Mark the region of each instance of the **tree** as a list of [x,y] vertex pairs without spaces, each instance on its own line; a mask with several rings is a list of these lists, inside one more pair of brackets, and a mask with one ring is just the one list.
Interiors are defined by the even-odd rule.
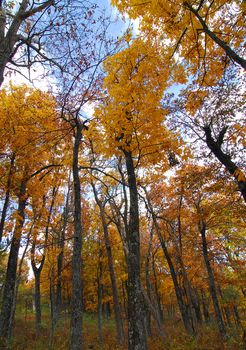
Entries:
[[175,125],[180,132],[185,131],[192,140],[196,140],[196,146],[193,151],[203,157],[209,157],[201,146],[201,141],[205,143],[213,155],[226,169],[234,179],[245,201],[246,199],[246,182],[245,175],[243,171],[244,139],[245,130],[244,121],[242,117],[244,110],[243,83],[240,78],[238,70],[234,69],[228,69],[221,80],[214,86],[202,88],[197,85],[188,86],[181,94],[179,98],[172,101],[168,99],[163,103],[170,110],[170,121],[172,125]]
[[[125,162],[127,185],[129,192],[129,214],[127,224],[126,234],[128,249],[128,318],[129,326],[128,335],[129,349],[146,349],[147,347],[144,325],[143,297],[140,276],[140,246],[138,189],[137,180],[137,168],[143,164],[156,164],[162,159],[162,166],[166,168],[167,152],[173,148],[178,152],[179,145],[172,142],[172,134],[162,126],[164,112],[159,104],[164,89],[167,85],[168,68],[163,66],[159,58],[157,44],[137,38],[129,47],[106,60],[104,65],[107,75],[104,84],[108,94],[104,102],[96,111],[96,115],[104,130],[103,136],[107,143],[104,152],[108,155],[122,156]],[[130,41],[128,36],[125,41]]]
[[[37,1],[39,2],[24,0],[20,2],[20,3],[16,12],[15,12],[15,5],[13,1],[1,1],[0,4],[0,87],[4,79],[4,72],[6,65],[10,62],[18,66],[18,58],[17,51],[19,55],[25,45],[27,56],[27,61],[23,65],[27,67],[31,64],[30,58],[31,60],[30,50],[33,50],[42,56],[45,57],[39,45],[35,40],[37,40],[37,33],[35,33],[35,27],[40,20],[49,9],[49,8],[55,4],[55,0]],[[42,29],[47,31],[47,27]],[[21,67],[23,63],[19,63]]]
[[220,1],[196,1],[191,3],[190,1],[179,1],[174,4],[164,0],[158,1],[135,1],[129,0],[123,1],[115,0],[111,3],[117,6],[122,13],[125,12],[133,19],[140,18],[140,29],[148,35],[160,37],[166,49],[166,53],[164,57],[170,60],[176,52],[187,64],[187,73],[198,76],[198,80],[204,84],[209,85],[213,84],[220,79],[229,60],[234,61],[246,70],[246,62],[243,57],[244,27],[244,12],[242,3],[236,3]]
[[[53,134],[54,130],[59,131],[59,125],[57,121],[54,100],[50,95],[24,87],[12,87],[10,92],[2,89],[0,110],[1,124],[4,120],[4,130],[6,133],[7,141],[5,144],[5,153],[15,154],[15,160],[14,164],[15,168],[14,177],[10,190],[17,202],[17,209],[15,215],[15,225],[12,238],[5,280],[1,313],[1,336],[5,339],[11,336],[11,311],[14,300],[14,296],[18,256],[25,219],[25,211],[28,197],[32,191],[38,191],[42,185],[41,181],[37,180],[37,175],[41,174],[41,178],[49,173],[49,169],[60,165],[54,162],[53,155],[50,151],[56,144],[60,137],[58,132],[54,138]],[[49,114],[49,123],[45,120]],[[26,158],[26,154],[30,154],[30,158]]]

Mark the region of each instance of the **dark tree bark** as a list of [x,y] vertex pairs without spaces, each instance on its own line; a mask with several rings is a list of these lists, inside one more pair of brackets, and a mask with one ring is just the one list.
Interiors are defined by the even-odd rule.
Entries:
[[54,341],[54,337],[55,329],[57,318],[56,312],[55,293],[55,276],[54,269],[52,266],[49,280],[50,288],[50,305],[51,323],[49,339],[49,348],[53,349]]
[[[10,323],[10,329],[12,332],[14,319],[15,314],[17,301],[18,295],[19,286],[21,279],[22,267],[25,256],[29,245],[30,237],[35,221],[35,217],[32,224],[32,225],[29,231],[26,240],[27,238],[26,244],[19,263],[18,267],[18,271],[16,279],[15,288],[14,302],[12,306],[11,318]],[[11,335],[10,333],[9,338],[11,338],[12,334]]]
[[219,304],[216,288],[214,276],[212,268],[210,262],[208,254],[208,250],[206,236],[206,227],[204,223],[200,223],[199,226],[200,233],[202,238],[202,243],[203,255],[208,275],[209,288],[214,308],[216,320],[221,337],[224,338],[226,335],[226,331]]
[[206,323],[209,323],[210,319],[209,310],[209,303],[207,302],[206,297],[203,290],[201,290],[202,302],[202,306],[204,319]]
[[223,152],[221,148],[223,141],[224,136],[227,130],[227,128],[226,127],[222,129],[219,135],[217,140],[214,140],[213,136],[212,135],[211,129],[209,126],[205,126],[203,129],[205,133],[207,145],[214,155],[226,168],[229,172],[234,177],[237,182],[239,190],[241,193],[243,197],[245,202],[246,202],[246,182],[245,177],[241,178],[238,177],[237,171],[240,170],[239,175],[241,171],[237,166],[231,159],[230,155]]
[[57,280],[56,291],[55,310],[55,324],[57,323],[60,318],[61,314],[62,304],[62,272],[63,268],[64,252],[65,240],[65,236],[67,225],[69,208],[70,188],[71,184],[70,183],[70,175],[69,173],[68,188],[68,193],[67,193],[65,205],[62,217],[62,227],[60,232],[59,230],[58,239],[58,246],[60,250],[59,254],[57,258]]
[[143,298],[141,289],[140,270],[140,244],[139,221],[138,195],[135,171],[132,155],[130,151],[124,151],[125,158],[128,178],[128,182],[130,198],[130,208],[129,221],[127,233],[128,249],[129,249],[128,258],[128,346],[129,350],[147,350],[147,342],[144,321]]
[[25,218],[26,194],[26,180],[22,180],[18,197],[18,208],[17,212],[18,214],[18,218],[16,221],[9,255],[7,269],[3,294],[3,298],[1,311],[0,324],[0,337],[2,337],[6,342],[10,336],[12,332],[11,328],[12,311],[12,307],[14,303],[15,290],[16,276],[17,271],[18,255],[20,246],[22,229],[24,224]]
[[[41,12],[54,3],[54,0],[50,0],[44,1],[40,6],[34,6],[29,7],[30,1],[28,0],[22,0],[19,5],[19,9],[15,15],[13,15],[11,24],[7,27],[7,21],[5,9],[2,0],[0,3],[0,87],[4,80],[4,71],[8,62],[10,62],[18,49],[18,45],[20,46],[24,44],[31,47],[32,43],[28,39],[24,40],[19,33],[20,28],[24,23],[26,19],[32,16],[36,13]],[[28,6],[30,9],[28,11]]]
[[177,299],[180,311],[185,328],[188,334],[192,335],[193,336],[194,335],[194,331],[193,327],[187,307],[184,301],[181,288],[179,286],[177,275],[170,255],[167,248],[160,231],[159,225],[156,226],[158,234],[158,235],[161,245],[162,248],[169,267],[172,278]]
[[209,29],[206,23],[200,15],[198,11],[199,10],[194,9],[190,3],[186,1],[185,0],[184,5],[184,6],[188,8],[195,16],[198,19],[202,26],[204,32],[218,45],[223,49],[228,57],[239,64],[242,68],[246,69],[246,60],[241,57],[229,46],[222,40],[213,32]]
[[[151,301],[151,291],[150,272],[150,267],[149,269],[151,253],[152,248],[153,230],[153,226],[150,231],[150,239],[148,249],[148,251],[145,262],[145,276],[146,282],[147,296],[150,301]],[[151,326],[151,314],[149,310],[148,311],[146,317],[146,327],[148,336],[152,337]]]
[[[52,195],[52,200],[49,209],[47,221],[45,230],[44,245],[44,250],[42,258],[40,263],[38,267],[37,266],[35,260],[36,236],[33,240],[31,251],[31,265],[34,273],[35,279],[35,313],[36,329],[38,332],[41,326],[41,303],[40,282],[41,274],[42,272],[46,257],[46,246],[47,244],[51,219],[55,198],[58,188],[54,187],[53,186]],[[45,198],[43,204],[44,206],[45,204]]]
[[151,214],[156,231],[165,257],[167,261],[173,282],[176,295],[180,311],[184,326],[188,334],[192,335],[193,336],[194,335],[194,331],[193,326],[191,322],[189,313],[182,294],[182,291],[179,285],[177,276],[173,262],[166,246],[166,244],[162,236],[159,224],[158,223],[153,209],[146,190],[145,191],[146,197],[148,205],[148,208]]
[[152,269],[154,277],[154,290],[157,303],[157,305],[159,316],[162,324],[164,321],[163,312],[161,302],[161,298],[158,289],[158,283],[156,271],[155,262],[155,254],[152,254]]
[[99,199],[97,191],[95,186],[93,183],[91,184],[93,189],[95,200],[98,206],[100,211],[100,215],[102,223],[103,228],[104,238],[106,248],[108,263],[108,267],[110,275],[111,284],[113,297],[113,302],[117,334],[117,341],[121,344],[123,344],[124,340],[124,335],[123,324],[121,315],[121,311],[118,293],[117,282],[114,268],[112,251],[111,244],[109,237],[108,227],[106,218],[103,204],[101,200]]
[[[102,255],[102,250],[100,246],[99,250],[98,261],[97,284],[97,288],[98,304],[98,328],[99,342],[101,343],[103,342],[102,325],[102,299],[103,295],[102,276],[102,263],[101,259]],[[100,245],[100,242],[99,243]]]
[[233,311],[235,316],[236,324],[241,327],[242,326],[241,322],[240,317],[237,306],[235,304],[233,307]]
[[4,229],[5,220],[6,220],[7,211],[9,203],[10,191],[11,184],[11,180],[13,173],[15,156],[14,153],[11,157],[9,173],[8,175],[7,182],[5,198],[3,206],[1,218],[0,225],[0,244],[1,242]]
[[82,285],[81,272],[82,262],[81,258],[82,248],[82,232],[83,234],[81,217],[82,213],[81,202],[81,188],[79,174],[79,167],[78,162],[80,142],[82,137],[82,133],[83,125],[77,120],[75,131],[75,137],[73,149],[73,164],[72,168],[73,172],[74,200],[74,237],[73,244],[72,267],[72,285],[71,308],[71,317],[70,340],[70,350],[80,350],[83,348],[82,337],[82,316],[83,312],[82,307]]

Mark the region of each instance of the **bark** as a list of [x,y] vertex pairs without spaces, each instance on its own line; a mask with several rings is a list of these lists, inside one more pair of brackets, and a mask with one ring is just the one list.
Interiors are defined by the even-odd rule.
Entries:
[[239,64],[242,68],[246,69],[246,60],[241,57],[229,46],[222,40],[213,32],[209,29],[206,23],[200,15],[198,11],[192,7],[193,6],[186,1],[185,0],[184,5],[184,6],[188,8],[195,16],[200,22],[205,33],[218,45],[223,49],[228,57]]
[[98,328],[99,342],[101,343],[103,342],[102,327],[102,305],[103,287],[101,282],[102,280],[102,261],[101,263],[102,252],[101,248],[99,248],[98,265],[97,285],[98,307]]
[[57,258],[57,276],[56,295],[55,305],[56,313],[56,321],[57,323],[61,316],[62,304],[62,274],[64,255],[64,246],[65,232],[63,229],[59,238],[59,244],[60,252]]
[[[151,286],[150,277],[150,273],[149,269],[151,252],[152,246],[153,232],[153,228],[151,228],[150,233],[150,239],[148,248],[148,252],[146,257],[145,266],[145,276],[146,282],[147,296],[150,301],[151,301]],[[147,332],[148,336],[152,337],[151,326],[151,314],[149,310],[148,311],[146,317],[146,324]]]
[[237,325],[241,327],[242,326],[239,314],[238,309],[236,305],[233,306],[233,311],[235,316],[236,322]]
[[[18,34],[20,28],[24,22],[27,18],[33,16],[35,13],[43,11],[44,9],[53,4],[54,0],[50,0],[46,1],[41,5],[35,7],[28,11],[27,10],[29,4],[29,0],[22,0],[20,4],[19,9],[13,18],[11,23],[7,29],[6,26],[6,16],[3,6],[0,7],[0,87],[4,80],[4,71],[8,62],[12,59],[12,57],[15,53],[16,49],[16,45],[18,42],[21,43],[20,37]],[[4,34],[6,30],[6,35]]]
[[158,291],[158,285],[156,271],[155,264],[155,260],[154,256],[155,256],[153,253],[152,258],[152,267],[154,278],[154,289],[157,302],[157,305],[160,319],[161,319],[162,324],[164,320],[163,317],[163,311],[161,305],[161,300],[160,295]]
[[188,334],[192,335],[193,337],[194,333],[194,330],[192,325],[191,322],[187,308],[184,301],[181,288],[179,286],[177,275],[170,255],[166,246],[166,244],[162,236],[159,224],[158,223],[151,204],[146,191],[145,191],[149,209],[154,223],[155,228],[157,232],[160,243],[165,257],[167,261],[173,282],[176,295],[180,311],[184,326]]
[[[37,332],[38,332],[41,326],[41,302],[40,297],[41,299],[40,286],[40,280],[43,267],[45,262],[46,256],[46,247],[48,239],[50,222],[51,222],[51,217],[56,195],[58,188],[54,187],[52,193],[52,199],[49,210],[48,215],[47,222],[45,230],[44,249],[43,255],[40,263],[38,267],[36,266],[35,259],[36,237],[33,240],[33,242],[31,250],[31,265],[34,273],[35,279],[35,314],[36,328]],[[45,204],[45,200],[43,204],[44,206]]]
[[55,287],[54,285],[55,275],[53,267],[51,269],[50,284],[50,302],[51,320],[51,326],[49,338],[49,348],[52,349],[53,349],[54,342],[54,338],[55,328],[57,320],[56,310],[55,297]]
[[0,244],[1,242],[4,229],[5,220],[6,220],[7,211],[9,203],[10,191],[12,175],[13,175],[14,165],[15,155],[12,155],[11,157],[9,173],[8,175],[7,182],[5,198],[4,202],[3,207],[0,224]]
[[197,323],[202,323],[201,304],[200,301],[199,296],[196,289],[194,289],[190,292],[192,292],[192,302],[195,312],[197,321],[199,322]]
[[55,305],[56,313],[56,318],[55,323],[57,323],[60,318],[61,314],[62,302],[62,274],[63,266],[64,254],[65,238],[65,234],[67,226],[68,214],[69,207],[70,185],[70,176],[69,174],[68,188],[68,192],[67,194],[65,206],[62,219],[63,221],[63,225],[58,237],[58,246],[60,250],[59,254],[57,258],[57,275],[56,296]]
[[196,309],[197,311],[197,305],[195,296],[192,290],[191,282],[190,282],[185,266],[183,262],[182,249],[182,229],[181,214],[181,210],[183,203],[183,196],[182,192],[179,199],[178,214],[178,243],[174,237],[174,240],[173,240],[176,247],[177,259],[179,265],[182,273],[184,288],[186,295],[188,304],[187,305],[187,312],[189,313],[191,322],[192,323],[192,327],[196,332],[197,328],[197,322],[198,324],[197,314]]
[[214,308],[216,320],[221,337],[224,338],[226,334],[226,331],[221,312],[218,299],[215,282],[213,271],[210,262],[208,254],[208,250],[206,236],[206,227],[204,223],[201,223],[199,226],[200,233],[202,238],[202,243],[203,255],[208,275],[209,288]]
[[36,331],[39,332],[41,325],[41,302],[40,297],[41,299],[40,288],[40,278],[45,259],[44,256],[46,255],[43,255],[40,265],[37,268],[35,261],[35,257],[34,259],[35,254],[36,240],[34,239],[31,250],[31,264],[35,278],[35,290],[34,294],[35,312],[35,321]]
[[117,282],[114,268],[112,251],[111,244],[109,237],[108,227],[107,223],[104,209],[102,201],[99,198],[96,189],[95,185],[93,183],[91,184],[93,189],[95,199],[100,211],[100,215],[102,223],[104,236],[104,240],[106,248],[108,264],[108,268],[109,270],[112,290],[114,311],[116,324],[117,336],[117,341],[121,344],[123,344],[124,340],[124,335],[123,324],[121,315],[121,311],[118,293]]
[[223,139],[226,132],[227,128],[222,129],[218,138],[218,140],[214,140],[212,136],[211,127],[207,126],[203,128],[205,133],[207,145],[214,155],[226,168],[229,172],[235,179],[237,183],[239,190],[241,193],[243,197],[245,202],[246,202],[246,182],[245,178],[240,178],[239,180],[236,174],[237,174],[237,170],[240,170],[239,169],[235,163],[231,160],[231,156],[230,155],[223,152],[221,148],[222,142],[223,144]]
[[35,274],[35,319],[36,329],[38,332],[41,326],[41,309],[40,284],[40,279],[41,271],[37,270],[39,271]]
[[14,303],[15,290],[17,267],[18,259],[18,255],[20,246],[22,229],[24,224],[25,218],[26,194],[26,182],[27,181],[23,180],[20,187],[20,191],[18,195],[18,208],[17,212],[18,214],[18,218],[16,222],[11,245],[8,261],[7,269],[3,294],[3,298],[1,311],[0,324],[0,337],[7,341],[11,334],[11,322],[12,306]]
[[122,286],[121,284],[122,290],[123,299],[123,303],[125,318],[128,319],[128,316],[127,303],[128,305],[127,300],[127,281],[123,282],[125,281],[122,281]]
[[128,256],[128,346],[129,350],[147,350],[147,342],[144,321],[143,298],[141,289],[140,270],[140,244],[139,221],[138,195],[135,171],[131,152],[124,151],[127,171],[130,200],[130,208],[128,228],[127,233],[128,247],[129,251]]
[[205,294],[204,294],[203,290],[201,290],[202,300],[202,305],[204,318],[206,323],[209,323],[210,319],[209,310],[209,306],[206,300]]
[[81,217],[82,213],[81,202],[81,188],[79,174],[79,166],[78,162],[79,150],[80,143],[82,136],[82,125],[77,121],[73,151],[73,164],[72,168],[73,172],[74,200],[74,237],[73,244],[72,267],[72,285],[71,308],[71,316],[70,339],[70,350],[82,350],[82,316],[83,312],[82,307],[82,284],[81,273],[82,263],[81,259],[82,247],[82,226]]
[[159,226],[157,226],[157,230],[159,239],[166,259],[169,267],[172,278],[177,299],[180,311],[185,328],[188,334],[192,335],[193,337],[194,333],[193,325],[192,325],[187,307],[183,299],[182,291],[179,285],[176,272],[170,255],[167,249],[165,242],[162,237]]
[[[10,329],[12,332],[13,327],[14,317],[16,309],[16,306],[18,294],[19,285],[21,280],[21,272],[24,259],[29,245],[30,238],[35,221],[35,217],[32,224],[32,225],[28,233],[27,238],[26,244],[21,258],[19,264],[18,269],[18,273],[16,279],[15,289],[14,302],[12,308],[10,323]],[[11,333],[9,337],[11,338]]]
[[[17,34],[22,22],[23,22],[23,17],[22,19],[21,15],[24,14],[28,6],[29,1],[27,0],[23,0],[16,15],[15,15],[11,24],[5,36],[4,33],[6,23],[2,16],[1,24],[2,28],[1,29],[1,35],[2,39],[0,43],[0,87],[3,82],[4,78],[4,71],[6,66],[10,59],[12,54],[14,51],[14,47],[16,43],[18,40]],[[3,16],[3,13],[0,15]]]

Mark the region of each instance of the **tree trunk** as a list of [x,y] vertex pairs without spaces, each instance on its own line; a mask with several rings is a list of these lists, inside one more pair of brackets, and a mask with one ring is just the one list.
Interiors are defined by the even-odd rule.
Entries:
[[29,1],[27,0],[22,0],[18,11],[14,16],[12,22],[9,27],[5,36],[6,26],[6,19],[4,19],[4,9],[2,8],[0,9],[1,11],[1,30],[0,53],[0,87],[4,80],[4,71],[6,66],[9,61],[12,54],[13,54],[14,48],[15,45],[18,39],[17,34],[21,24],[23,21],[22,15],[26,10],[28,6]]
[[205,294],[204,294],[203,290],[201,290],[202,300],[202,304],[204,319],[206,323],[209,323],[210,319],[209,310],[209,306],[206,300]]
[[144,321],[143,298],[141,289],[140,270],[140,245],[139,222],[138,195],[135,171],[131,152],[124,151],[127,171],[130,200],[130,210],[127,236],[129,253],[128,254],[128,342],[129,350],[147,350],[147,342]]
[[14,303],[15,290],[17,267],[18,259],[18,255],[20,246],[22,229],[24,224],[25,217],[26,195],[26,182],[24,179],[21,184],[20,191],[18,197],[18,209],[17,211],[18,215],[18,219],[16,219],[15,227],[12,240],[11,245],[8,262],[4,288],[3,294],[3,298],[1,311],[0,324],[0,337],[7,341],[11,334],[11,320],[12,306]]
[[186,1],[185,0],[184,5],[184,6],[188,8],[195,16],[200,22],[205,33],[219,46],[223,49],[228,57],[239,64],[242,68],[246,69],[246,60],[242,57],[241,57],[229,46],[222,40],[213,32],[209,29],[206,23],[203,19],[198,12],[198,10],[194,9],[190,3]]
[[55,328],[57,320],[57,313],[55,301],[56,300],[55,295],[55,283],[54,285],[55,275],[54,269],[52,266],[51,270],[50,279],[49,277],[50,283],[50,308],[51,322],[49,340],[49,348],[52,349],[53,349],[54,341]]
[[68,216],[69,199],[70,193],[70,175],[69,173],[68,187],[68,191],[65,204],[62,220],[63,220],[63,223],[61,231],[58,236],[58,246],[60,250],[59,254],[57,258],[57,275],[56,296],[55,305],[56,313],[55,311],[56,317],[55,324],[57,323],[60,318],[61,314],[62,304],[62,273],[64,256],[65,236],[67,224]]
[[41,309],[40,284],[40,277],[41,271],[39,270],[38,269],[35,273],[35,318],[36,330],[39,331],[41,326]]
[[242,326],[239,314],[238,309],[236,305],[234,305],[233,308],[234,316],[235,314],[236,323],[238,326]]
[[147,191],[145,191],[149,209],[154,223],[163,252],[168,264],[171,275],[173,281],[175,292],[179,307],[184,326],[188,334],[192,335],[193,337],[194,333],[194,330],[192,326],[191,322],[187,308],[183,299],[182,292],[178,282],[177,276],[171,257],[166,246],[166,244],[162,236],[159,224],[158,223],[154,212],[150,201],[148,197]]
[[99,341],[102,345],[103,340],[102,329],[102,303],[103,291],[103,287],[101,282],[102,278],[102,260],[101,262],[102,252],[101,247],[99,248],[98,265],[97,283],[97,287],[98,305],[98,329]]
[[77,121],[73,151],[73,167],[72,165],[73,173],[74,197],[74,237],[73,244],[72,267],[72,285],[71,308],[71,317],[70,340],[70,350],[80,350],[83,348],[82,343],[82,316],[83,312],[82,307],[82,286],[81,271],[82,263],[81,259],[82,247],[82,226],[81,217],[82,213],[81,202],[81,190],[79,174],[79,167],[78,163],[79,151],[80,142],[82,137],[82,125]]
[[155,256],[153,253],[152,258],[152,269],[154,277],[154,290],[157,302],[158,310],[160,319],[163,324],[163,322],[164,320],[162,307],[161,304],[161,300],[160,295],[158,289],[158,284],[156,272],[155,263]]
[[8,207],[10,194],[11,180],[13,173],[14,165],[15,155],[12,155],[11,158],[9,173],[8,175],[6,187],[6,191],[5,198],[3,206],[1,218],[0,225],[0,242],[1,244],[2,236],[3,234],[5,221]]
[[223,339],[225,337],[226,333],[226,331],[221,312],[217,295],[214,276],[212,268],[210,262],[208,254],[207,244],[206,237],[206,227],[203,223],[199,225],[199,229],[201,234],[202,240],[203,255],[208,274],[209,288],[211,296],[213,303],[216,319],[219,331]]
[[[151,301],[151,290],[150,273],[149,269],[151,252],[152,247],[153,231],[153,227],[150,231],[150,239],[148,248],[148,252],[146,257],[145,266],[145,276],[146,282],[147,296],[150,301]],[[152,337],[151,326],[151,314],[149,310],[147,310],[146,319],[146,328],[148,336]]]
[[[29,245],[30,237],[35,221],[35,217],[34,220],[30,229],[27,236],[27,241],[21,258],[18,267],[18,274],[16,278],[15,288],[14,301],[13,306],[12,304],[12,309],[10,323],[10,329],[12,332],[13,327],[14,317],[16,309],[16,306],[18,294],[19,285],[21,280],[21,274],[23,262]],[[9,338],[11,338],[12,334],[11,335],[10,333]]]
[[111,244],[109,237],[108,226],[106,220],[104,208],[102,203],[98,196],[96,189],[94,184],[92,182],[92,186],[96,202],[100,210],[100,215],[102,223],[104,235],[104,239],[106,248],[107,255],[108,265],[110,276],[112,290],[114,311],[116,324],[117,336],[117,340],[119,344],[123,344],[124,340],[124,335],[123,324],[121,314],[121,310],[119,300],[117,284],[115,272],[114,268],[112,251]]
[[244,175],[242,172],[232,160],[230,155],[223,152],[221,148],[222,142],[223,142],[223,138],[226,132],[227,128],[222,129],[218,138],[218,140],[214,140],[212,136],[212,134],[210,126],[207,126],[203,128],[205,133],[206,139],[206,143],[209,148],[214,155],[225,167],[229,172],[235,179],[237,183],[239,190],[241,193],[243,197],[245,202],[246,202],[246,180]]
[[[58,188],[54,187],[53,186],[52,195],[52,200],[49,209],[46,227],[45,229],[44,250],[42,258],[40,263],[38,267],[36,266],[35,259],[36,237],[33,238],[33,241],[31,249],[31,265],[34,273],[35,279],[35,313],[36,327],[37,333],[40,329],[41,325],[41,303],[40,284],[41,272],[42,272],[45,261],[46,255],[46,247],[48,239],[50,222],[51,222],[51,217],[56,195]],[[45,200],[44,198],[43,205],[44,207],[45,205]]]

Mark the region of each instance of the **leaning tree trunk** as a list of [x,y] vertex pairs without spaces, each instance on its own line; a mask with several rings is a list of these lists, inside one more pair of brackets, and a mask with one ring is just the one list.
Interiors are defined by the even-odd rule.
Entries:
[[[14,298],[14,302],[12,306],[12,309],[10,323],[10,330],[14,329],[13,328],[14,317],[16,309],[17,300],[18,296],[19,285],[21,280],[22,267],[24,259],[26,255],[27,250],[29,245],[30,237],[32,230],[34,225],[35,219],[34,219],[33,223],[28,233],[27,238],[26,244],[21,258],[18,267],[18,272],[16,277],[15,290]],[[10,337],[11,339],[11,335],[10,333]]]
[[6,275],[5,280],[2,305],[1,311],[0,324],[0,337],[7,341],[11,334],[11,318],[15,315],[12,315],[12,306],[14,303],[15,290],[17,267],[18,259],[18,255],[20,246],[22,229],[24,224],[25,218],[26,194],[26,182],[24,179],[21,184],[20,191],[18,197],[18,211],[17,209],[18,217],[16,220],[9,256]]
[[9,203],[10,192],[11,182],[14,168],[14,164],[15,156],[14,153],[11,157],[10,167],[7,180],[6,192],[4,202],[1,216],[0,227],[0,244],[1,242],[4,229],[5,219],[6,219],[7,211]]
[[31,249],[31,264],[35,278],[35,292],[34,296],[35,308],[35,321],[36,331],[39,332],[41,325],[41,299],[40,286],[40,282],[41,274],[45,260],[45,251],[40,264],[37,268],[35,261],[35,257],[36,239],[34,239]]
[[225,166],[228,171],[235,179],[237,183],[239,190],[241,193],[243,197],[245,202],[246,202],[246,180],[245,176],[242,171],[232,160],[230,155],[223,152],[222,147],[223,139],[225,134],[227,130],[227,127],[225,127],[221,130],[217,140],[215,140],[212,136],[211,126],[206,126],[203,128],[205,133],[206,139],[206,143],[209,148],[216,158]]
[[79,174],[79,167],[78,163],[79,149],[80,143],[82,136],[82,125],[77,121],[73,151],[73,167],[72,165],[73,172],[74,194],[74,236],[73,245],[72,268],[72,285],[71,308],[71,317],[70,340],[70,350],[82,350],[82,313],[83,315],[82,306],[82,288],[81,271],[82,263],[81,259],[82,247],[82,227],[81,216],[82,212],[81,203],[81,190]]
[[176,295],[180,311],[185,328],[188,334],[192,336],[194,335],[194,329],[190,319],[189,313],[186,305],[183,299],[182,292],[180,287],[178,283],[178,280],[176,272],[170,255],[168,251],[164,240],[161,234],[159,226],[156,221],[157,226],[156,226],[159,238],[163,252],[168,264],[173,282]]
[[158,223],[151,203],[148,197],[147,191],[145,189],[145,192],[148,204],[149,210],[152,216],[153,221],[163,252],[168,264],[171,275],[173,282],[176,296],[179,308],[183,322],[185,328],[188,334],[193,336],[194,335],[194,331],[193,326],[190,319],[186,304],[185,303],[183,298],[181,289],[179,285],[177,276],[173,262],[166,246],[166,244],[162,236],[159,224]]
[[140,271],[140,244],[139,221],[138,195],[135,171],[133,161],[132,155],[130,151],[124,151],[127,171],[130,200],[130,208],[129,221],[127,233],[128,247],[129,251],[128,256],[128,347],[129,350],[147,350],[147,340],[144,321],[144,312],[143,308],[144,304],[141,288]]
[[[31,250],[31,265],[34,273],[35,279],[35,311],[36,327],[37,333],[40,329],[41,325],[41,302],[40,283],[41,275],[45,261],[46,257],[46,252],[50,225],[53,208],[58,187],[53,187],[52,196],[52,200],[49,209],[46,227],[45,230],[44,250],[42,258],[40,263],[38,267],[36,266],[35,259],[36,237],[34,237]],[[42,205],[45,206],[45,200]]]
[[[227,43],[219,38],[214,32],[210,30],[202,16],[199,14],[199,10],[194,8],[188,1],[186,1],[182,4],[186,7],[193,13],[202,26],[203,32],[207,35],[219,46],[223,49],[228,57],[233,61],[237,62],[240,66],[246,70],[246,60],[242,57],[237,54]],[[202,1],[201,4],[203,3]]]
[[123,324],[121,315],[121,311],[118,293],[117,282],[114,268],[112,251],[111,244],[109,237],[108,226],[106,220],[103,204],[99,198],[94,184],[92,182],[92,186],[94,194],[95,199],[100,211],[100,215],[102,223],[104,235],[104,240],[106,248],[108,264],[108,268],[109,270],[112,290],[113,298],[113,302],[115,318],[117,334],[117,341],[121,344],[123,344],[124,340],[124,335]]
[[202,239],[202,243],[203,255],[208,275],[209,288],[214,308],[216,320],[220,334],[221,334],[222,338],[224,338],[226,334],[226,331],[222,315],[220,308],[216,289],[214,276],[212,268],[210,262],[208,254],[207,242],[206,237],[206,227],[204,223],[199,224],[199,228],[201,235]]

